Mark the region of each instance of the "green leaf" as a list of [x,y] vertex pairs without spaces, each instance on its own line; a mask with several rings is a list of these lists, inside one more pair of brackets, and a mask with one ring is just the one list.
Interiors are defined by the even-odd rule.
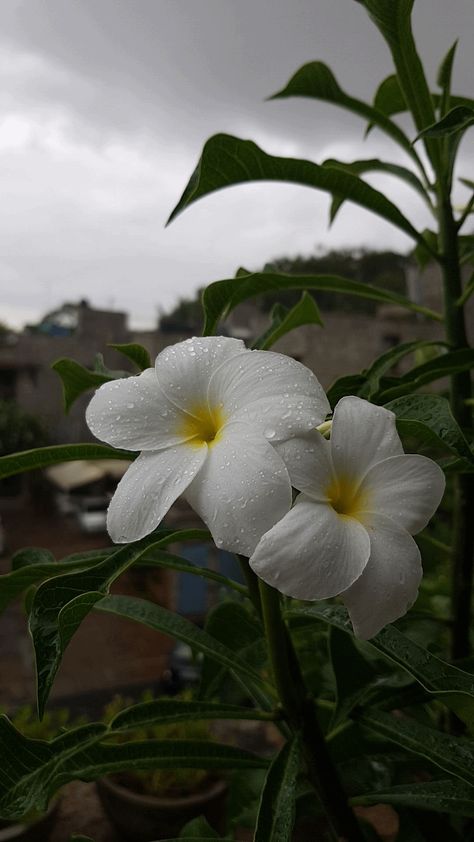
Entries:
[[156,604],[137,598],[115,595],[110,595],[97,602],[94,608],[134,620],[171,636],[186,643],[192,647],[218,662],[247,682],[251,681],[264,688],[268,686],[262,677],[250,665],[239,658],[233,651],[216,639],[186,619]]
[[425,341],[415,340],[398,345],[390,349],[375,360],[369,368],[363,372],[366,379],[366,384],[359,393],[361,397],[367,398],[369,401],[379,391],[380,381],[383,375],[402,359],[409,354],[421,349],[431,347],[441,347],[446,346],[446,342],[429,340]]
[[9,819],[20,817],[32,809],[44,810],[50,797],[64,784],[78,779],[87,781],[94,780],[108,773],[135,770],[178,768],[219,769],[254,769],[267,767],[267,761],[249,752],[215,742],[159,740],[136,741],[117,744],[98,741],[108,733],[106,726],[97,723],[78,728],[61,735],[50,742],[29,739],[20,734],[5,717],[0,717],[0,751],[2,758],[0,769],[0,816]]
[[64,462],[70,461],[96,459],[121,459],[134,460],[138,453],[112,448],[104,444],[80,444],[54,445],[49,447],[37,448],[0,457],[0,479],[33,470],[41,469]]
[[318,189],[354,202],[378,215],[402,230],[418,243],[422,241],[421,236],[409,221],[386,196],[352,174],[331,168],[318,165],[310,161],[272,156],[267,154],[254,143],[221,133],[209,139],[204,146],[201,158],[181,198],[169,217],[168,223],[191,204],[204,196],[222,188],[252,181],[284,181]]
[[377,675],[376,671],[361,654],[357,648],[352,637],[334,626],[330,628],[329,641],[329,651],[332,668],[334,673],[336,692],[336,705],[330,724],[331,730],[347,719],[352,710],[366,698]]
[[77,398],[85,392],[99,387],[113,378],[104,374],[93,372],[71,359],[66,358],[62,358],[53,363],[51,366],[58,374],[61,379],[63,388],[63,396],[65,412],[67,413]]
[[395,74],[391,74],[381,82],[374,96],[374,108],[389,117],[395,114],[402,113],[406,111],[408,107],[402,90],[398,78]]
[[354,375],[347,375],[337,379],[331,386],[327,392],[327,396],[332,409],[342,397],[349,395],[358,395],[360,390],[364,387],[366,380],[365,376],[362,374],[356,374]]
[[371,710],[359,714],[358,721],[379,735],[416,754],[424,757],[440,768],[470,785],[474,785],[474,741],[440,732],[407,718],[396,717],[383,711]]
[[463,306],[474,292],[474,271],[469,280],[466,284],[464,290],[462,294],[456,302],[457,307]]
[[148,350],[141,345],[136,343],[123,343],[117,344],[113,343],[109,343],[109,347],[113,348],[121,353],[135,364],[141,372],[152,366],[150,356]]
[[296,784],[300,761],[300,748],[298,739],[293,739],[285,744],[273,761],[268,771],[261,797],[253,842],[291,842],[295,813],[295,804]]
[[180,531],[167,531],[157,532],[139,541],[122,547],[111,554],[98,564],[89,569],[57,576],[43,583],[35,595],[29,620],[29,626],[35,649],[38,690],[38,709],[41,717],[64,651],[70,640],[84,618],[94,605],[108,590],[111,584],[129,567],[140,559],[152,545],[158,547],[186,537],[195,537],[196,530]]
[[[178,572],[192,575],[212,581],[224,587],[229,588],[244,596],[248,595],[247,587],[213,570],[206,567],[201,567],[183,558],[158,549],[148,550],[139,563],[140,566],[152,568],[156,567],[170,569]],[[211,534],[203,530],[202,533],[204,539],[207,540]]]
[[330,68],[322,62],[315,61],[306,64],[298,70],[285,87],[270,98],[275,99],[297,96],[313,98],[331,103],[351,111],[368,120],[382,130],[402,147],[410,156],[416,160],[409,140],[400,127],[376,108],[347,94],[341,89]]
[[[474,349],[465,348],[442,354],[412,369],[400,377],[400,384],[381,392],[379,401],[385,402],[418,389],[422,386],[457,372],[466,371],[474,368]],[[433,345],[439,345],[444,344],[434,342]]]
[[49,549],[34,547],[24,547],[13,554],[11,561],[11,568],[13,572],[25,567],[36,564],[46,564],[57,563],[54,555]]
[[474,125],[474,108],[460,105],[453,108],[443,117],[439,120],[432,123],[424,129],[420,131],[416,139],[425,138],[442,138],[460,134],[467,130],[470,126]]
[[323,162],[323,166],[333,167],[357,175],[363,174],[366,172],[382,172],[398,178],[406,183],[416,191],[428,205],[432,211],[433,208],[429,194],[416,174],[407,168],[399,165],[377,159],[370,159],[358,160],[351,162],[343,162],[333,159],[328,159]]
[[274,713],[240,706],[204,701],[190,701],[171,698],[169,699],[158,699],[136,704],[118,713],[111,721],[109,725],[111,731],[115,732],[144,727],[154,724],[165,724],[193,720],[223,719],[228,720],[274,720]]
[[458,42],[457,39],[451,47],[450,47],[439,68],[437,76],[437,85],[442,91],[439,110],[440,110],[440,116],[444,116],[449,109],[451,88],[451,84],[453,64]]
[[[470,723],[474,723],[474,676],[447,663],[409,638],[392,625],[388,625],[367,643],[381,654],[401,667],[412,676],[427,692],[436,696]],[[341,606],[331,604],[317,603],[288,610],[288,617],[301,621],[312,619],[323,621],[352,636],[352,629],[346,609]]]
[[[254,647],[255,643],[262,640],[263,632],[259,621],[241,604],[227,600],[217,605],[208,613],[205,626],[206,632],[219,641],[241,658],[246,661],[246,651],[250,648]],[[212,698],[218,692],[225,677],[228,672],[228,668],[224,668],[212,658],[205,658],[202,665],[199,693],[200,697],[204,699]]]
[[352,805],[389,804],[400,807],[407,807],[470,817],[474,817],[474,788],[458,780],[445,779],[428,782],[400,785],[351,798],[350,802]]
[[300,326],[308,324],[317,324],[323,327],[323,324],[318,306],[313,296],[304,291],[299,301],[290,309],[279,310],[280,305],[275,305],[272,312],[273,321],[270,327],[263,336],[259,338],[253,347],[265,350],[270,348],[284,335]]
[[405,297],[371,285],[332,275],[299,276],[268,272],[261,272],[217,281],[208,285],[203,294],[203,305],[205,313],[204,335],[210,335],[215,331],[220,320],[243,301],[265,292],[292,289],[322,290],[337,293],[343,293],[386,303],[395,304],[415,312],[421,312],[429,318],[439,321],[443,319],[440,314],[416,304]]
[[419,268],[423,271],[431,262],[434,254],[438,253],[438,235],[433,231],[429,229],[424,229],[422,233],[425,242],[429,244],[431,250],[428,250],[423,244],[417,244],[413,251],[413,256],[415,259]]
[[[104,554],[98,550],[85,556],[72,556],[61,561],[52,560],[41,562],[38,555],[38,561],[16,567],[9,573],[0,576],[0,615],[9,603],[31,586],[55,576],[81,569],[85,569],[104,560]],[[49,551],[41,551],[46,553]]]
[[397,427],[400,420],[404,422],[411,421],[421,423],[439,438],[443,444],[460,457],[472,463],[474,456],[467,441],[452,414],[448,400],[440,395],[410,395],[393,400],[384,405],[397,415]]
[[207,820],[204,816],[200,816],[194,819],[193,819],[184,826],[180,834],[179,839],[185,838],[190,839],[197,840],[205,838],[214,840],[219,838],[218,834],[213,829],[209,824]]

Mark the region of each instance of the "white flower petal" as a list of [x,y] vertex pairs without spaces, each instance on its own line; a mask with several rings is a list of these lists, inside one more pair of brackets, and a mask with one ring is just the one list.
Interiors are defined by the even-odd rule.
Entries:
[[86,421],[92,433],[98,438],[113,446],[134,450],[158,450],[184,441],[184,436],[178,433],[182,414],[167,398],[160,388],[154,369],[150,368],[139,375],[107,382],[99,388],[88,405],[86,412]]
[[331,434],[331,448],[334,467],[337,475],[351,479],[362,478],[372,465],[389,457],[404,453],[396,428],[394,413],[357,397],[349,396],[341,399],[335,408]]
[[360,487],[361,495],[367,499],[366,509],[386,515],[410,533],[415,534],[425,527],[440,503],[445,490],[445,478],[442,470],[434,461],[421,455],[413,454],[405,454],[386,459],[373,466],[366,475]]
[[186,411],[206,403],[208,387],[211,376],[218,366],[228,358],[246,352],[245,344],[240,340],[226,337],[195,337],[165,348],[157,357],[155,363],[155,368],[159,383],[170,400],[177,406]]
[[364,523],[369,532],[371,544],[371,554],[366,567],[359,579],[341,596],[349,612],[356,636],[363,639],[369,639],[379,632],[384,626],[403,616],[415,601],[422,576],[422,569],[419,550],[412,537],[388,518],[382,515],[372,513],[364,517]]
[[227,360],[213,373],[209,386],[209,406],[222,403],[224,411],[232,421],[241,420],[251,424],[253,428],[263,432],[270,442],[275,442],[312,429],[323,421],[330,409],[326,396],[317,378],[307,367],[287,356],[269,351],[246,351],[245,353]]
[[313,499],[327,502],[327,489],[334,481],[334,473],[332,465],[330,442],[323,437],[319,432],[315,431],[304,436],[297,437],[276,444],[275,447],[285,463],[293,486]]
[[107,517],[107,529],[114,543],[126,543],[140,539],[154,530],[177,498],[188,486],[205,462],[208,449],[206,444],[199,448],[186,445],[179,446],[155,453],[141,453],[127,471],[118,485],[109,507]]
[[223,432],[221,439],[210,447],[208,457],[204,466],[187,490],[186,499],[207,525],[218,547],[246,555],[251,554],[262,535],[284,516],[291,506],[291,485],[287,471],[281,458],[264,438],[256,435],[250,427],[241,423],[230,423]]
[[304,495],[300,495],[290,512],[263,536],[250,560],[250,565],[260,578],[286,595],[304,600],[314,600],[332,597],[346,590],[362,573],[369,557],[370,541],[366,530],[357,520],[339,515],[329,505],[311,500]]

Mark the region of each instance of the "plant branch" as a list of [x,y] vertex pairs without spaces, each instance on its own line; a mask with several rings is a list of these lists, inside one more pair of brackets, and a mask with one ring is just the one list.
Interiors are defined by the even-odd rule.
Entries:
[[335,842],[363,842],[364,838],[351,809],[330,755],[317,718],[314,702],[306,687],[290,635],[281,615],[280,596],[277,591],[260,581],[260,590],[262,609],[270,660],[276,686],[285,715],[292,731],[301,735],[304,758],[306,762],[308,777],[318,794],[326,813]]

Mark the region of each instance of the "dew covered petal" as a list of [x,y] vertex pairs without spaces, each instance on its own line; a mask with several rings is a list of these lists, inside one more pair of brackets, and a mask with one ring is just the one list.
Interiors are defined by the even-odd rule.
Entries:
[[395,416],[391,411],[354,396],[348,396],[341,399],[335,407],[331,435],[331,448],[334,467],[337,474],[351,479],[356,478],[362,479],[371,466],[389,457],[403,454],[403,448],[396,429]]
[[332,597],[346,590],[362,573],[369,557],[370,541],[366,529],[355,519],[338,515],[330,505],[317,502],[301,493],[290,512],[263,536],[250,560],[250,564],[256,574],[266,582],[288,596],[304,600],[316,600]]
[[224,411],[231,421],[243,421],[252,425],[253,429],[263,433],[271,443],[302,433],[308,432],[323,421],[330,409],[326,396],[317,378],[307,367],[285,355],[267,351],[248,351],[225,361],[213,374],[210,381],[208,395],[210,405],[222,404]]
[[186,411],[191,411],[197,406],[201,406],[206,403],[209,383],[211,376],[218,366],[226,360],[243,352],[247,353],[244,343],[240,340],[226,337],[194,337],[165,348],[157,357],[155,363],[156,374],[161,387],[169,399],[178,407]]
[[248,425],[238,422],[232,422],[226,426],[219,441],[211,446],[204,466],[186,491],[185,497],[206,524],[219,548],[247,555],[251,554],[262,535],[284,516],[291,506],[291,485],[286,468],[281,458],[263,436],[257,435]]
[[86,410],[86,421],[92,433],[99,439],[115,447],[133,450],[159,450],[184,441],[186,436],[180,432],[182,413],[168,399],[160,387],[154,369],[144,370],[140,375],[114,380],[104,384],[97,390]]
[[443,471],[435,462],[424,456],[416,454],[405,454],[386,459],[373,466],[366,475],[360,487],[361,492],[367,501],[367,509],[386,515],[410,533],[415,534],[424,528],[440,504],[445,488],[445,479]]
[[154,453],[141,453],[126,472],[118,485],[109,507],[107,515],[107,529],[114,543],[126,543],[140,539],[154,530],[177,498],[190,484],[206,460],[208,449],[206,444],[199,448],[190,448],[187,444],[178,446]]
[[352,586],[342,594],[342,598],[349,612],[355,635],[362,639],[369,639],[379,632],[384,626],[403,616],[415,601],[422,576],[422,568],[419,550],[413,538],[390,519],[380,514],[369,513],[363,520],[370,536],[371,550],[368,562],[362,574]]
[[319,432],[315,431],[306,435],[293,438],[276,444],[275,447],[285,463],[293,486],[313,499],[327,502],[328,497],[327,490],[334,481],[334,473],[332,464],[330,443]]

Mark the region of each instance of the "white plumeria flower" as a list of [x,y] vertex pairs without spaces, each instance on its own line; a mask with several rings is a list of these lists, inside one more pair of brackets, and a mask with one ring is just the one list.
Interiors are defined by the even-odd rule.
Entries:
[[396,430],[394,413],[356,397],[345,397],[336,405],[329,442],[318,432],[283,443],[277,447],[287,464],[293,485],[300,491],[294,506],[279,523],[263,536],[250,560],[250,565],[261,578],[288,596],[304,600],[317,600],[341,595],[350,615],[355,634],[364,640],[372,637],[387,624],[402,616],[415,601],[422,574],[420,555],[417,545],[411,536],[424,528],[440,503],[445,487],[444,475],[438,465],[424,456],[405,454]]
[[120,544],[140,539],[155,529],[178,496],[182,494],[205,522],[218,547],[248,555],[253,551],[261,536],[289,511],[292,497],[291,484],[283,458],[273,446],[291,436],[304,433],[323,421],[329,410],[327,399],[315,375],[303,365],[284,355],[266,351],[248,351],[241,340],[223,337],[192,338],[169,347],[158,355],[155,366],[137,376],[111,381],[100,387],[88,406],[86,417],[88,425],[95,436],[111,445],[141,452],[120,481],[108,510],[107,526],[111,539]]

